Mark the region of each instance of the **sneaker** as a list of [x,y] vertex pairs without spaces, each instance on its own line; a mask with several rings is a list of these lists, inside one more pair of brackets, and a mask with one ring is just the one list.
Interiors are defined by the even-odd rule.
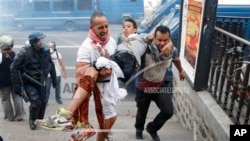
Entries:
[[109,132],[108,137],[107,136],[108,141],[113,141],[113,133],[111,132]]
[[142,132],[143,131],[136,130],[136,139],[143,139]]
[[87,125],[91,127],[87,127],[87,126],[80,129],[76,129],[76,132],[71,135],[71,140],[69,141],[73,140],[71,141],[84,141],[88,139],[94,135],[96,134],[96,133],[91,125],[89,125],[91,124]]
[[37,119],[35,122],[35,124],[39,126],[43,126],[49,128],[57,128],[64,129],[66,127],[71,126],[71,127],[73,126],[71,122],[67,119],[65,117],[61,116],[58,114],[54,115],[53,115],[46,117],[48,118],[42,119]]
[[64,126],[65,127],[61,130],[64,131],[69,132],[73,131],[75,127],[72,122],[68,122],[68,124]]
[[149,128],[146,129],[147,131],[150,135],[153,141],[160,141],[160,139],[158,135],[157,136],[157,132],[151,132],[147,129]]
[[84,125],[82,125],[84,124],[79,121],[77,121],[75,125],[75,129],[78,129],[83,128]]
[[62,100],[56,100],[58,104],[62,104],[63,103]]
[[73,118],[72,117],[72,113],[64,108],[59,108],[56,113],[56,114],[60,114],[58,115],[65,117],[67,119]]

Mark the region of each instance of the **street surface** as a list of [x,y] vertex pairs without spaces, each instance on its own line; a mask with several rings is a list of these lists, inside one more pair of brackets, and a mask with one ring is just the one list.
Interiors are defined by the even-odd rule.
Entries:
[[[24,121],[20,122],[9,122],[3,120],[3,112],[1,107],[0,109],[0,136],[2,136],[5,141],[68,141],[68,140],[73,132],[68,132],[47,130],[42,128],[38,128],[37,130],[30,130],[28,123],[28,114],[26,114]],[[117,120],[112,130],[113,136],[114,141],[140,141],[135,139],[135,131],[134,124],[135,120],[136,110],[135,102],[131,100],[125,100],[117,103],[116,108],[118,115]],[[188,130],[183,128],[178,122],[175,117],[172,117],[162,128],[158,133],[162,141],[193,141],[193,136],[192,132]],[[63,105],[57,104],[53,98],[50,99],[46,112],[45,116],[54,114],[59,107],[66,107],[70,100],[71,99],[63,99]],[[96,130],[98,127],[98,125],[94,108],[93,100],[91,100],[89,114],[90,123],[94,126]],[[154,103],[152,103],[147,116],[146,123],[152,120],[159,110]],[[144,137],[144,141],[151,141],[151,137],[147,132],[143,132]],[[28,108],[29,104],[24,104],[26,112],[28,112]],[[95,141],[96,135],[91,138],[87,141]]]

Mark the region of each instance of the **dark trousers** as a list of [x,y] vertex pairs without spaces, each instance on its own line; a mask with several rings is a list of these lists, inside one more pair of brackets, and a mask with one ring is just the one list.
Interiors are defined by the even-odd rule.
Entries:
[[46,101],[46,90],[44,86],[39,86],[35,84],[31,83],[25,83],[24,88],[29,98],[30,102],[30,108],[29,106],[30,112],[30,117],[32,120],[39,119],[43,119],[44,117],[47,102]]
[[135,69],[136,61],[135,57],[131,54],[127,52],[119,52],[119,51],[114,54],[110,56],[110,59],[118,64],[121,69],[122,70],[124,74],[124,78],[120,78],[121,81],[125,82],[130,79],[131,76]]
[[136,96],[135,100],[137,105],[137,111],[136,118],[135,127],[138,131],[142,131],[144,130],[144,126],[146,119],[147,114],[151,101],[154,101],[159,109],[160,111],[154,119],[148,124],[146,128],[151,132],[157,132],[165,123],[169,118],[171,118],[174,112],[172,100],[172,87],[166,87],[166,85],[165,85],[161,87],[160,87],[158,92],[153,92],[149,93],[148,90],[142,91],[141,91],[138,89],[136,89]]

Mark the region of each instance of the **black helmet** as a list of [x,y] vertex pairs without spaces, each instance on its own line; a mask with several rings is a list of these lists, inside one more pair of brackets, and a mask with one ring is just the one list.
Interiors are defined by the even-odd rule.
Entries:
[[53,47],[53,49],[56,49],[56,43],[53,41],[49,41],[48,43],[48,47]]
[[38,32],[34,32],[30,34],[28,38],[29,38],[29,40],[30,44],[33,44],[37,42],[38,40],[46,37],[42,32],[36,31]]
[[4,35],[0,37],[0,49],[4,49],[2,50],[6,49],[10,49],[13,48],[14,42],[12,37],[8,35]]

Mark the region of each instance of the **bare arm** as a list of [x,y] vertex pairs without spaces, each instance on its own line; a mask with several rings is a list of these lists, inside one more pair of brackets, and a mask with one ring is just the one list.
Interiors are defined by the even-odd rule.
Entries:
[[171,40],[161,49],[161,54],[165,56],[168,56],[171,52],[173,49],[173,44]]
[[[90,67],[90,63],[86,62],[76,62],[76,72],[75,77],[76,75],[77,81],[78,81],[80,77],[86,75],[84,76],[88,75],[91,76],[94,80],[98,80],[97,79],[99,76],[101,80],[102,76],[103,75],[99,75],[97,70],[93,67]],[[107,50],[105,48],[104,50],[105,54],[104,52],[103,57],[109,58],[109,54]]]
[[84,62],[76,62],[76,69],[80,68],[81,67],[89,64],[90,63]]
[[183,69],[181,65],[181,62],[179,58],[177,58],[174,60],[174,64],[178,70],[179,74],[180,81],[181,79],[183,81],[185,78],[186,77],[184,73]]
[[63,74],[64,75],[62,75],[65,80],[67,78],[67,74],[66,69],[64,63],[62,59],[60,59],[58,60],[60,67],[61,65],[61,67]]
[[[172,42],[172,40],[171,40],[162,48],[160,53],[162,54],[160,55],[168,56],[171,52],[173,50],[174,46]],[[147,35],[145,40],[146,40],[147,43],[149,43],[153,41],[154,39],[154,35],[149,35],[151,34]]]
[[[84,66],[88,66],[90,64],[86,62],[76,62],[76,71],[75,76],[77,79],[77,81],[82,74],[77,70]],[[84,73],[83,72],[83,74],[84,74]]]

